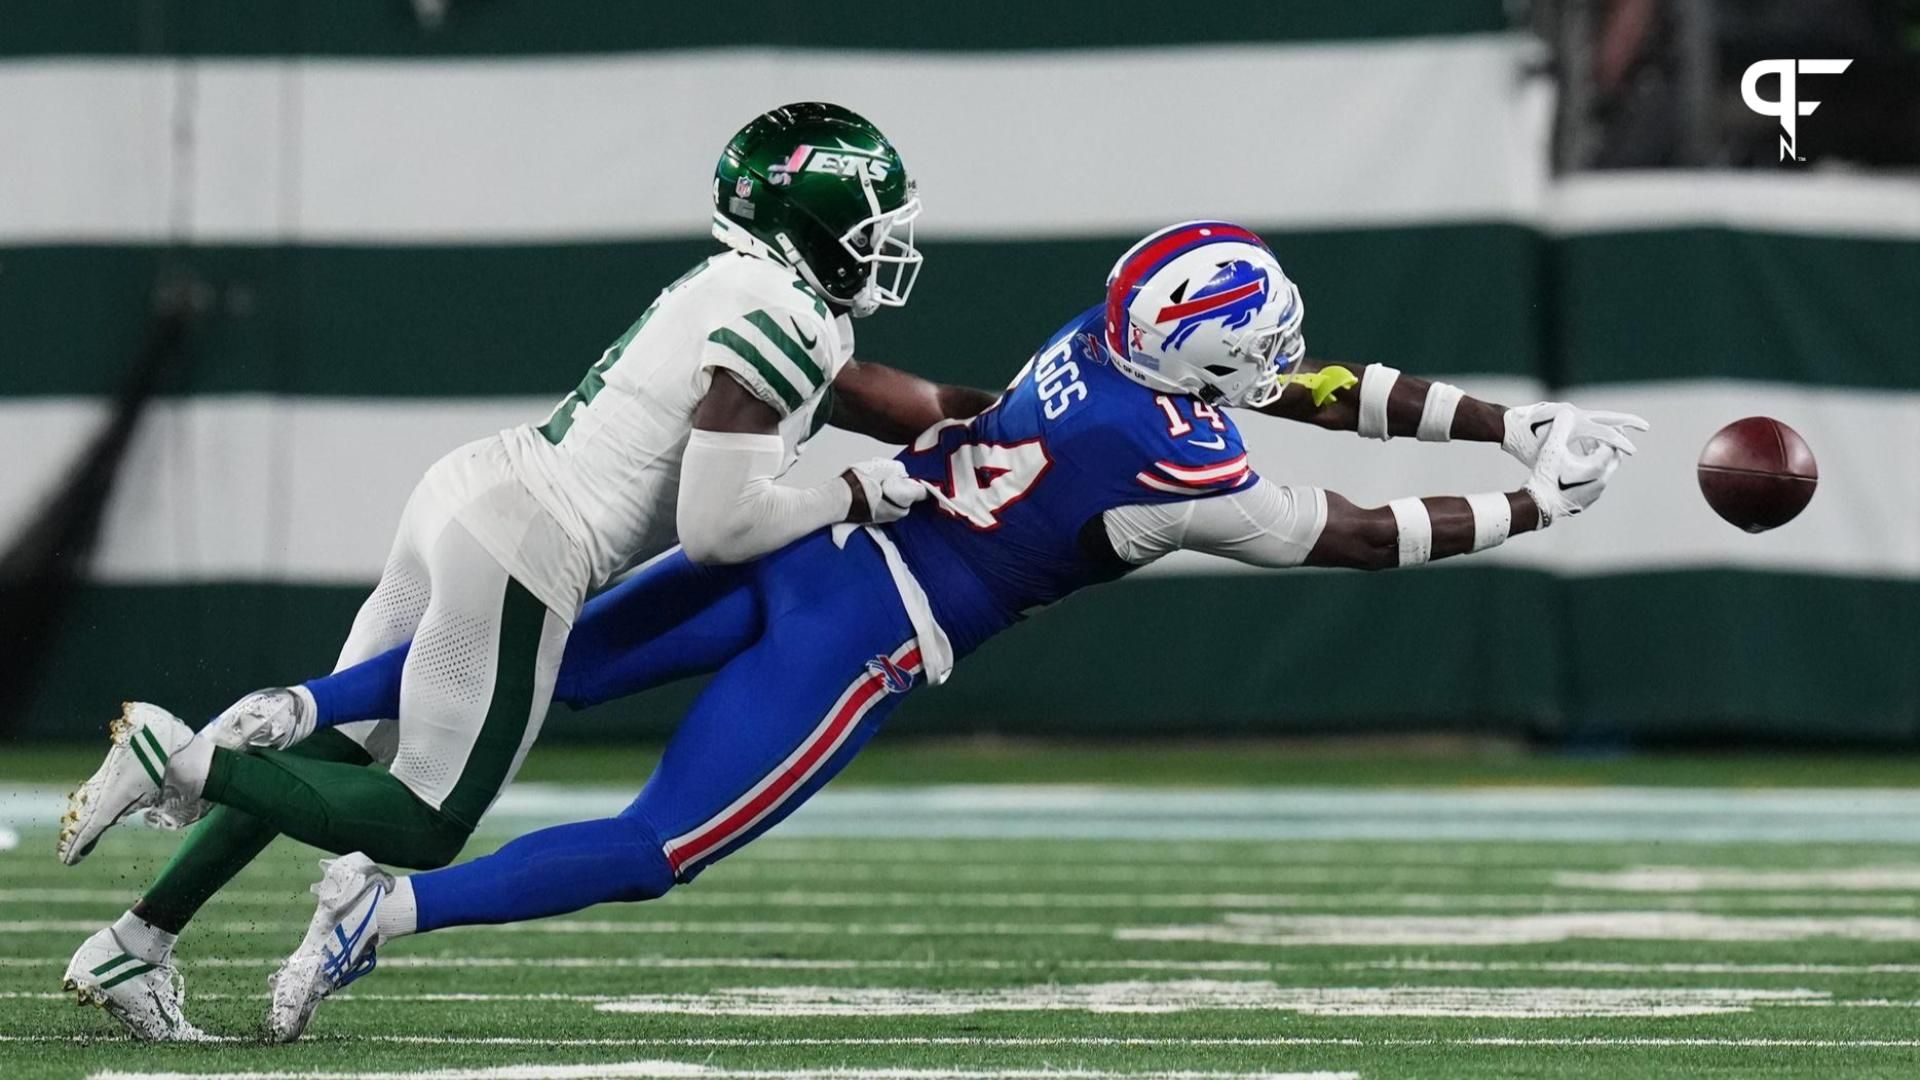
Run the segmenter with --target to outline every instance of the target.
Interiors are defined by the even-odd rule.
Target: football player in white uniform
[[[338,853],[365,849],[384,862],[422,868],[448,864],[519,766],[540,731],[570,628],[588,593],[678,542],[698,562],[748,561],[831,523],[894,521],[926,493],[896,461],[869,461],[811,489],[776,482],[838,402],[838,424],[898,442],[945,417],[974,415],[993,395],[934,384],[853,360],[852,317],[906,303],[921,261],[912,236],[920,204],[898,154],[876,127],[840,106],[804,102],[767,112],[738,132],[724,150],[715,176],[713,231],[726,247],[667,287],[542,423],[522,425],[459,448],[431,467],[408,501],[381,580],[358,614],[337,662],[346,668],[412,638],[397,717],[325,731],[287,751],[249,751],[233,733],[283,730],[313,712],[303,688],[250,694],[201,734],[159,707],[131,702],[112,726],[112,747],[102,767],[72,794],[56,846],[64,863],[78,863],[111,825],[137,810],[177,827],[212,811],[130,912],[86,941],[69,964],[64,985],[147,1038],[193,1038],[170,948],[197,908],[280,833]]]

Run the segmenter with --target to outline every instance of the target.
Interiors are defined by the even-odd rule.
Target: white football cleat
[[[377,918],[379,906],[394,886],[394,879],[360,852],[321,862],[325,874],[312,888],[318,899],[318,907],[300,946],[269,978],[271,1000],[267,1024],[270,1040],[289,1043],[300,1036],[323,998],[375,969],[375,951],[380,941]]]
[[[168,760],[195,737],[192,729],[161,707],[141,702],[126,702],[121,715],[109,726],[112,745],[101,767],[69,796],[68,808],[62,818],[55,853],[67,866],[76,864],[88,855],[102,833],[131,812],[157,806],[165,794],[165,777]],[[190,808],[176,809],[174,817],[186,816]]]
[[[109,926],[89,937],[70,960],[61,986],[76,995],[79,1004],[97,1006],[122,1023],[135,1039],[157,1041],[201,1041],[208,1037],[183,1017],[184,979],[171,962],[156,965],[143,961],[123,948]]]
[[[230,706],[202,732],[218,746],[234,749],[286,749],[312,734],[315,726],[315,708],[310,694],[302,687],[290,688],[270,688],[250,693]]]

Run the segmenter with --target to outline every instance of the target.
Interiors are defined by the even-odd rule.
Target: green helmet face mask
[[[827,299],[862,317],[884,306],[904,306],[923,260],[913,242],[913,225],[920,208],[913,183],[894,148],[874,125],[847,109],[832,104],[809,102],[784,106],[757,117],[731,139],[718,162],[713,189],[715,236],[729,246],[787,264]]]

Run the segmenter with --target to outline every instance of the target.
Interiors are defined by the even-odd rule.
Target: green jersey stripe
[[[101,990],[110,989],[122,983],[154,970],[157,965],[146,963],[126,970],[101,984]]]
[[[129,740],[127,744],[140,764],[157,787],[163,786],[163,779],[161,773],[150,760],[137,738]]]
[[[712,332],[707,340],[727,347],[752,366],[787,405],[789,410],[796,409],[806,400],[777,369],[750,343],[732,330],[723,327]]]
[[[816,389],[825,382],[825,372],[813,359],[803,345],[764,310],[755,310],[745,316],[746,321],[755,327],[799,369],[811,382],[811,388]],[[795,332],[800,332],[796,325]]]
[[[102,975],[114,968],[135,959],[130,953],[124,953],[90,970],[90,974],[97,976]]]

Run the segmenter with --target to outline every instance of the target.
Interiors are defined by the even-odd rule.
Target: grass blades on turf
[[[1385,1077],[1913,1076],[1920,1067],[1920,847],[1903,842],[1676,842],[1658,835],[1584,842],[1399,837],[1383,809],[1375,839],[1220,839],[1240,826],[1217,801],[1193,800],[1186,839],[1048,839],[1052,815],[1032,813],[1027,839],[773,835],[658,904],[610,907],[518,927],[458,930],[393,944],[374,973],[322,1009],[307,1039],[287,1048],[258,1043],[266,972],[297,940],[310,909],[315,853],[283,841],[209,907],[181,944],[193,1020],[229,1041],[207,1047],[128,1043],[104,1016],[58,995],[59,970],[82,937],[120,912],[172,847],[171,835],[132,828],[112,835],[81,868],[58,867],[45,826],[24,825],[19,847],[0,856],[0,1076],[23,1079],[192,1074],[399,1076],[439,1069],[446,1080],[493,1068],[495,1080],[605,1076],[801,1080],[844,1068],[843,1080],[942,1080],[1067,1070],[1095,1078],[1181,1072],[1237,1077],[1322,1073]],[[1764,817],[1770,796],[1726,792],[1735,805]],[[507,838],[499,827],[474,842],[474,854]],[[1835,813],[1872,794],[1833,793]]]

